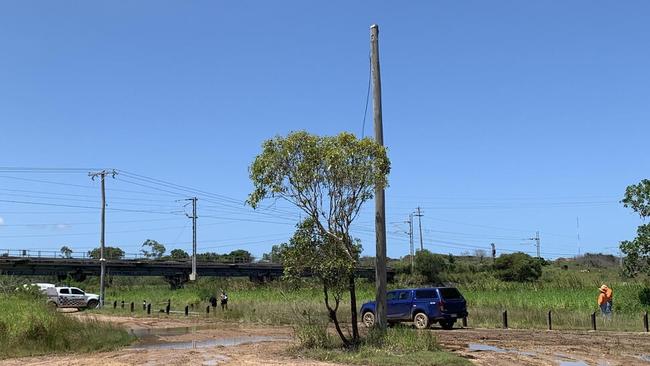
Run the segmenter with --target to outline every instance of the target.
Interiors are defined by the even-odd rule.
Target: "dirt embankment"
[[[200,319],[168,319],[120,317],[93,315],[96,319],[116,323],[141,335],[143,339],[132,347],[116,351],[90,354],[44,356],[1,361],[0,365],[117,365],[319,365],[333,365],[328,363],[290,357],[285,350],[295,344],[291,337],[293,332],[291,327],[206,322]],[[449,331],[434,329],[440,343],[447,349],[469,359],[476,365],[626,365],[650,365],[650,334],[639,333],[536,331],[484,329],[457,329]],[[82,313],[70,315],[86,319],[90,316]],[[172,345],[174,349],[164,348]]]

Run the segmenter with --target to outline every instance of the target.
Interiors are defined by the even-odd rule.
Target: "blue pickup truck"
[[[400,289],[387,292],[387,318],[389,323],[412,321],[417,329],[424,329],[437,322],[445,329],[451,329],[457,319],[468,316],[466,302],[458,289],[451,287],[437,287],[433,288]],[[363,303],[360,312],[363,323],[368,327],[374,326],[375,320],[375,301]]]

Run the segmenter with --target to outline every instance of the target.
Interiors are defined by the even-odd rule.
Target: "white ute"
[[[48,298],[47,300],[47,304],[58,308],[95,308],[99,303],[99,296],[95,294],[86,293],[80,289],[75,287],[52,287],[46,289],[45,292]]]

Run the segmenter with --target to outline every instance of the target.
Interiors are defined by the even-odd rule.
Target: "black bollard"
[[[210,306],[207,306],[206,309],[206,314],[209,314],[210,312]]]
[[[596,331],[597,330],[596,321],[596,314],[594,311],[591,315],[591,320],[592,330]]]
[[[165,311],[168,316],[170,312],[170,304],[167,304]]]
[[[189,307],[187,304],[185,307],[185,316],[188,316],[189,312]]]
[[[131,302],[130,305],[130,311],[133,312],[134,312],[134,302]]]
[[[504,329],[508,329],[508,317],[507,310],[504,310],[502,314],[502,318],[503,326]]]
[[[467,326],[467,317],[463,317],[462,320],[462,325],[465,329]]]
[[[113,308],[116,309],[117,307],[117,301],[115,300],[113,304]]]
[[[125,302],[123,299],[121,302],[121,307],[123,310],[125,306]]]
[[[643,319],[644,328],[645,332],[649,332],[649,324],[648,317],[648,313],[647,310],[644,314]]]
[[[552,330],[552,311],[549,310],[548,313],[548,330]]]
[[[151,313],[151,303],[148,303],[146,309],[147,307],[147,314],[150,315]]]

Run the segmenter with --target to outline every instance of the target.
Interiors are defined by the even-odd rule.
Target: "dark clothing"
[[[212,307],[216,307],[217,305],[217,298],[214,296],[212,296],[209,300],[210,303]]]

